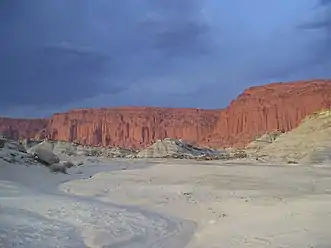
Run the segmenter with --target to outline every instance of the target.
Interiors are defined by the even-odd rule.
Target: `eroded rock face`
[[[46,127],[49,121],[46,119],[16,119],[10,118],[0,117],[0,132],[4,137],[9,138],[15,140],[19,139],[33,138],[38,134],[38,136],[42,137],[43,136],[38,133]]]
[[[304,117],[322,109],[331,107],[331,81],[321,80],[290,83],[276,83],[247,89],[225,109],[221,110],[180,109],[139,107],[96,109],[81,109],[53,115],[48,121],[44,119],[34,120],[19,120],[4,118],[0,118],[0,133],[5,131],[15,138],[35,137],[41,139],[46,138],[54,140],[61,140],[96,146],[106,146],[134,148],[144,148],[152,144],[157,140],[168,138],[183,139],[191,143],[220,148],[225,147],[243,147],[252,141],[258,136],[275,131],[289,131],[296,127]]]
[[[256,87],[252,87],[246,90],[224,110],[220,114],[218,123],[212,134],[205,138],[203,144],[218,147],[243,147],[252,141],[258,136],[276,131],[284,132],[289,131],[298,126],[302,119],[311,114],[322,109],[331,108],[331,81],[323,80],[317,81],[308,81],[293,83],[277,83]]]
[[[83,144],[105,146],[135,148],[145,147],[153,143],[157,140],[169,137],[174,138],[182,138],[195,144],[213,130],[217,122],[219,115],[219,111],[209,110],[187,109],[161,108],[155,108],[133,107],[131,108],[90,109],[82,109],[54,115],[50,120],[47,127],[47,138],[54,140],[60,140],[71,141]]]

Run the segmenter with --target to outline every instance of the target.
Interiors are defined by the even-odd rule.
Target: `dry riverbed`
[[[81,179],[86,180],[96,173],[102,171],[123,170],[146,167],[146,162],[114,162],[91,164],[69,170],[70,175],[50,173],[44,166],[27,166],[0,162],[0,247],[9,248],[91,248],[160,248],[185,247],[195,230],[195,223],[174,217],[161,214],[134,206],[119,205],[112,202],[106,203],[100,202],[96,197],[83,197],[72,194],[66,194],[56,189],[62,184],[71,180]]]
[[[80,172],[71,171],[71,175],[53,175],[41,168],[0,166],[0,247],[111,247],[116,248],[125,247],[146,248],[150,247],[189,248],[243,247],[316,248],[331,248],[330,230],[331,216],[331,169],[318,167],[281,166],[269,165],[164,160],[146,167],[147,162],[142,160],[126,161],[110,161],[105,164],[94,164],[83,166]]]
[[[61,185],[61,190],[72,194],[92,197],[104,202],[113,202],[134,205],[150,210],[187,220],[194,221],[198,225],[196,231],[187,247],[193,248],[224,247],[273,247],[324,248],[331,247],[330,227],[331,219],[331,170],[327,168],[288,166],[262,165],[253,164],[249,165],[193,162],[169,161],[144,169],[121,171],[98,174],[87,180],[74,181]]]

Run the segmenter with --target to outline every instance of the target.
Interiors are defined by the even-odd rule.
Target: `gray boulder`
[[[66,168],[70,168],[76,166],[73,162],[69,161],[62,161],[61,164],[63,164]]]
[[[55,154],[53,152],[53,148],[54,148],[53,144],[47,141],[44,141],[28,149],[28,153],[35,155],[38,161],[48,166],[49,165],[55,164],[60,162],[60,161],[59,157]]]
[[[29,153],[33,153],[36,149],[41,149],[53,152],[54,148],[54,144],[48,141],[44,141],[42,142],[41,142],[33,146],[31,146],[28,150]]]
[[[50,164],[49,169],[53,172],[60,172],[66,174],[67,174],[66,168],[67,170],[67,168],[64,163],[56,163],[51,165]]]

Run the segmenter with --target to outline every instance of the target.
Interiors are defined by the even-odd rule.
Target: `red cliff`
[[[282,131],[288,131],[298,126],[304,117],[322,109],[331,108],[331,80],[317,80],[315,81],[304,81],[293,83],[275,83],[262,86],[252,87],[246,90],[233,101],[226,109],[221,112],[217,126],[212,133],[205,138],[204,143],[215,147],[230,147],[228,146],[243,147],[257,136],[269,132],[277,130]]]
[[[277,83],[250,88],[246,90],[224,110],[208,110],[142,107],[132,107],[97,109],[80,109],[54,115],[48,120],[42,119],[32,120],[0,118],[0,133],[4,132],[13,137],[36,137],[73,141],[86,144],[109,146],[120,146],[137,148],[147,146],[156,140],[168,137],[175,138],[182,138],[188,141],[216,147],[243,146],[252,140],[258,135],[277,130],[287,131],[297,126],[305,116],[322,109],[331,107],[331,81],[322,80],[291,83]]]
[[[14,138],[12,139],[25,138],[33,138],[38,134],[40,130],[46,128],[48,121],[47,119],[14,119],[10,118],[0,117],[0,134],[5,135],[3,136]]]
[[[46,131],[46,137],[52,139],[73,141],[84,144],[90,144],[106,146],[120,146],[134,148],[144,147],[149,145],[158,139],[163,139],[167,137],[177,138],[181,138],[194,143],[199,141],[214,129],[219,117],[219,111],[191,109],[169,108],[135,107],[127,107],[125,108],[91,109],[80,109],[53,115],[49,121]]]

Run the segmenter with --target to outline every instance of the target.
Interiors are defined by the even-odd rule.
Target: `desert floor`
[[[269,164],[211,162],[202,162],[174,160],[155,161],[131,160],[111,160],[75,168],[68,172],[72,175],[52,174],[45,168],[33,166],[26,167],[21,165],[0,164],[0,247],[24,247],[28,248],[61,247],[81,248],[86,247],[178,248],[254,247],[305,248],[331,248],[331,167],[297,166],[278,166]]]

